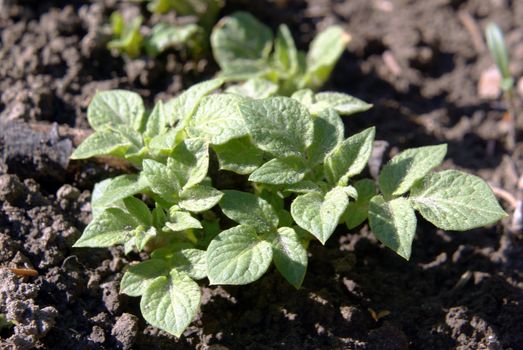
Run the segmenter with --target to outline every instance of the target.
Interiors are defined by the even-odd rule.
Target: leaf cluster
[[[271,29],[246,12],[237,12],[220,20],[213,30],[211,37],[211,44],[214,57],[221,69],[220,76],[228,80],[245,82],[234,87],[247,93],[257,86],[267,92],[265,96],[278,95],[289,95],[300,89],[311,89],[315,90],[322,86],[328,78],[350,39],[349,35],[339,26],[332,26],[320,33],[314,38],[307,53],[298,50],[288,27],[284,24],[280,25],[274,38]]]
[[[174,10],[178,16],[189,16],[197,18],[196,23],[190,23],[182,25],[173,25],[161,22],[146,30],[146,35],[142,30],[143,17],[139,16],[126,22],[120,12],[113,12],[110,19],[112,38],[108,43],[108,48],[113,49],[129,57],[134,58],[145,52],[148,56],[155,56],[170,48],[186,47],[194,57],[206,49],[208,33],[215,21],[219,11],[223,5],[223,0],[148,0],[148,9],[153,13],[162,14]]]
[[[416,230],[416,211],[439,228],[450,230],[464,230],[493,223],[505,215],[487,184],[477,177],[455,170],[431,171],[442,163],[447,145],[429,146],[405,150],[390,160],[381,170],[378,181],[360,177],[371,155],[376,130],[373,126],[345,139],[342,116],[369,109],[370,105],[346,94],[330,92],[315,93],[311,90],[299,90],[290,97],[253,98],[231,93],[211,93],[224,83],[224,79],[215,79],[195,85],[171,101],[157,103],[151,111],[146,111],[140,97],[135,93],[118,90],[99,92],[88,107],[88,120],[95,131],[71,156],[77,160],[103,154],[127,159],[136,166],[139,174],[128,174],[103,181],[95,187],[92,198],[93,218],[74,247],[106,247],[122,243],[126,252],[141,251],[149,253],[150,259],[129,267],[121,282],[121,292],[133,296],[141,296],[141,311],[148,322],[179,337],[195,316],[200,305],[200,291],[196,281],[207,277],[211,284],[243,285],[258,280],[273,265],[290,284],[299,289],[304,279],[308,262],[307,247],[312,239],[325,244],[340,223],[352,229],[368,219],[371,228],[378,240],[404,258],[409,259]],[[216,157],[219,169],[247,177],[248,185],[233,189],[214,188],[211,157]]]

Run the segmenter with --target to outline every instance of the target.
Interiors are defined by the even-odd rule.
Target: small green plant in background
[[[273,264],[285,279],[296,288],[301,287],[308,265],[307,246],[316,239],[324,245],[341,223],[353,229],[368,219],[372,231],[382,243],[405,259],[409,259],[417,221],[415,212],[442,229],[460,231],[494,223],[505,215],[487,184],[478,177],[454,170],[433,172],[446,155],[446,144],[409,149],[392,158],[382,169],[377,182],[360,176],[372,152],[375,130],[373,126],[345,139],[342,115],[349,115],[371,108],[367,103],[342,93],[301,90],[288,97],[277,96],[259,99],[228,93],[212,93],[223,85],[224,79],[215,79],[195,85],[177,97],[165,103],[159,101],[151,111],[146,110],[140,97],[132,92],[116,90],[97,93],[88,108],[88,119],[95,132],[74,151],[72,159],[82,159],[100,155],[110,155],[127,159],[135,165],[137,172],[105,180],[95,186],[92,197],[93,218],[74,247],[106,247],[123,244],[126,253],[133,251],[147,252],[150,258],[129,267],[121,282],[121,293],[141,297],[140,309],[147,322],[179,337],[197,314],[200,303],[200,288],[195,281],[207,278],[211,284],[242,285],[257,281]],[[215,188],[217,171],[209,160],[214,152],[219,168],[237,182],[234,188]]]
[[[112,40],[108,43],[108,48],[114,50],[131,58],[135,58],[144,53],[150,56],[155,56],[170,48],[186,47],[192,56],[198,57],[207,49],[209,32],[216,19],[219,11],[223,6],[223,1],[217,0],[150,0],[147,7],[153,13],[162,14],[174,10],[179,17],[195,17],[195,22],[182,25],[173,25],[162,22],[155,25],[143,34],[142,27],[143,18],[140,16],[132,19],[127,23],[120,12],[113,12],[110,19],[111,25]]]
[[[501,29],[495,23],[491,23],[486,26],[485,33],[488,47],[491,55],[501,75],[501,81],[500,86],[504,96],[507,105],[507,109],[511,119],[511,124],[508,131],[508,149],[513,150],[515,146],[516,142],[517,116],[514,98],[514,80],[509,71],[509,57],[508,52]]]
[[[329,76],[351,37],[338,26],[333,26],[320,33],[312,42],[307,53],[302,52],[297,49],[289,28],[284,24],[280,25],[275,39],[270,29],[247,12],[237,12],[220,20],[213,30],[211,37],[211,44],[214,57],[221,69],[219,76],[231,81],[247,81],[244,85],[235,86],[236,91],[253,92],[260,90],[265,93],[253,97],[259,97],[277,94],[287,96],[298,90],[307,88],[315,90],[322,86]]]

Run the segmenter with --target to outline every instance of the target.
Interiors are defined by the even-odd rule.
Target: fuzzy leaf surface
[[[368,208],[370,200],[376,195],[376,186],[373,180],[367,179],[361,179],[363,180],[356,181],[353,185],[357,192],[358,198],[354,201],[349,203],[344,215],[346,225],[349,229],[353,229],[361,224],[367,219],[368,215]]]
[[[122,278],[120,285],[120,292],[132,296],[141,296],[149,285],[158,277],[168,275],[170,269],[169,265],[165,260],[159,259],[150,259],[129,267]]]
[[[293,184],[301,181],[304,177],[307,171],[302,159],[295,157],[287,157],[285,158],[275,158],[264,164],[253,172],[249,177],[249,181],[267,184],[279,185],[282,184]]]
[[[207,250],[207,274],[211,284],[225,284],[240,285],[250,283],[260,278],[267,270],[272,260],[272,248],[269,242],[259,239],[254,228],[246,225],[240,225],[222,232],[211,241]]]
[[[109,90],[107,91],[97,92],[90,104],[87,111],[87,116],[89,123],[94,130],[99,130],[108,125],[116,126],[119,125],[130,126],[137,131],[141,131],[144,125],[144,113],[145,111],[142,99],[137,93],[123,90]]]
[[[220,206],[224,214],[231,219],[241,224],[250,226],[260,233],[270,232],[276,230],[278,223],[278,215],[269,203],[265,200],[250,193],[233,190],[225,190],[223,198],[220,202]]]
[[[310,162],[315,165],[323,162],[326,156],[339,144],[344,140],[344,126],[342,121],[338,114],[332,109],[328,108],[319,113],[317,117],[314,120],[314,134],[313,141],[307,152]]]
[[[324,167],[326,177],[329,182],[334,184],[339,183],[345,183],[351,177],[360,173],[365,167],[369,159],[372,152],[372,148],[375,134],[375,128],[371,127],[346,139],[341,143],[326,157]]]
[[[223,144],[213,146],[213,149],[217,155],[220,167],[220,169],[227,170],[244,175],[252,173],[255,170],[263,163],[263,152],[254,146],[248,136],[233,139]]]
[[[175,232],[182,231],[193,228],[200,229],[202,228],[201,223],[189,213],[181,211],[177,211],[170,213],[168,221],[164,225],[169,229]]]
[[[300,287],[304,279],[306,272],[308,261],[307,252],[295,230],[288,227],[279,228],[272,241],[273,259],[276,267],[287,281],[296,288]]]
[[[387,196],[398,196],[407,192],[415,182],[425,176],[432,169],[440,165],[444,158],[447,150],[447,144],[441,144],[441,145],[420,147],[405,150],[391,159],[382,169],[379,176],[379,183],[381,191]]]
[[[372,105],[352,96],[343,93],[335,92],[320,92],[315,95],[315,102],[310,109],[312,114],[317,114],[327,109],[327,108],[331,108],[341,115],[349,115],[369,110],[372,106]]]
[[[186,210],[197,213],[205,211],[210,209],[216,205],[221,199],[223,195],[223,193],[212,187],[204,185],[195,185],[183,190],[180,194],[180,202],[178,203],[180,207]]]
[[[110,155],[118,157],[123,157],[128,148],[132,145],[132,142],[121,134],[110,130],[99,130],[87,137],[74,151],[70,158],[73,159],[84,159],[101,155]]]
[[[390,201],[385,201],[383,196],[379,195],[372,198],[369,205],[369,223],[372,231],[379,241],[405,259],[409,260],[411,253],[411,247],[415,234],[417,221],[414,210],[408,200],[402,197],[397,198]]]
[[[81,237],[74,245],[74,247],[109,247],[113,245],[125,243],[129,239],[131,238],[131,233],[138,224],[134,217],[118,208],[107,208],[99,215],[94,218],[85,229]]]
[[[306,108],[294,99],[283,97],[272,97],[267,99],[257,100],[249,100],[243,101],[240,105],[240,110],[243,116],[248,129],[254,143],[260,149],[271,153],[277,157],[298,156],[303,156],[313,140],[313,120]]]
[[[296,223],[302,228],[314,235],[323,245],[332,234],[337,226],[341,217],[349,203],[349,199],[343,187],[335,187],[325,195],[315,192],[313,192],[298,196],[291,205],[291,214]]]
[[[201,295],[199,286],[186,274],[173,269],[168,276],[157,277],[146,289],[141,298],[140,307],[143,316],[148,323],[179,337],[191,322],[194,318],[199,308]]]
[[[455,170],[447,170],[427,175],[412,188],[410,199],[414,207],[425,219],[441,229],[461,231],[492,224],[501,219],[507,215],[501,207],[490,188],[483,180],[478,177]]]

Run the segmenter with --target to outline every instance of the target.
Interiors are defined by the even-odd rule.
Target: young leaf
[[[287,227],[279,228],[272,241],[273,259],[276,267],[288,282],[298,289],[301,285],[305,276],[308,261],[307,252],[300,240],[298,235],[294,229]]]
[[[353,185],[357,192],[358,197],[354,202],[350,202],[345,212],[344,217],[346,225],[349,229],[353,229],[361,224],[367,219],[368,215],[368,208],[370,200],[376,195],[376,186],[373,180],[367,179],[361,179],[363,180],[356,181]]]
[[[133,175],[121,175],[112,179],[106,184],[97,198],[95,202],[93,197],[92,207],[106,207],[113,203],[115,203],[125,198],[144,191],[148,188],[148,183],[144,177],[132,174]]]
[[[172,126],[178,121],[183,121],[191,117],[195,111],[202,98],[220,87],[224,83],[223,79],[218,78],[202,82],[194,85],[180,95],[168,101],[165,105],[165,109],[167,116],[167,123]]]
[[[135,17],[130,23],[126,23],[122,15],[116,11],[111,14],[111,21],[113,32],[113,39],[106,44],[109,49],[115,49],[126,54],[132,58],[136,57],[140,54],[143,38],[140,31],[141,25],[143,20],[141,16]]]
[[[170,268],[166,260],[159,259],[150,259],[129,267],[122,278],[120,285],[120,292],[132,296],[141,296],[150,284],[158,277],[168,275]]]
[[[154,108],[151,112],[147,119],[145,133],[144,131],[144,136],[151,138],[153,138],[159,135],[164,134],[167,130],[167,118],[164,105],[162,101],[156,103]]]
[[[173,269],[170,273],[168,277],[164,276],[158,277],[146,288],[141,298],[140,307],[143,316],[148,323],[154,326],[164,330],[179,337],[194,318],[199,308],[201,296],[199,286],[186,274]]]
[[[148,55],[155,56],[169,48],[183,45],[188,43],[189,40],[198,33],[202,29],[197,25],[192,23],[178,26],[170,25],[164,22],[160,22],[153,27],[151,33],[145,41],[145,45]]]
[[[272,248],[269,242],[259,239],[254,228],[246,225],[239,225],[221,233],[211,241],[207,250],[207,273],[211,285],[224,284],[240,285],[250,283],[260,278],[267,270],[272,260]]]
[[[248,136],[230,140],[223,144],[213,146],[213,149],[217,155],[220,167],[220,169],[227,170],[244,175],[249,174],[258,168],[263,162],[263,152],[254,146]]]
[[[329,108],[322,111],[314,120],[314,135],[313,142],[306,152],[311,163],[315,165],[323,162],[326,156],[339,144],[344,140],[344,126],[342,121],[338,114],[334,110]]]
[[[296,223],[302,228],[313,234],[323,245],[334,231],[349,202],[349,199],[343,187],[335,187],[324,196],[320,193],[314,192],[298,196],[291,205],[291,214]]]
[[[250,14],[246,12],[236,12],[231,15],[220,20],[213,30],[211,37],[211,43],[215,60],[224,71],[229,70],[229,65],[239,60],[264,60],[268,58],[272,47],[272,33],[270,29]]]
[[[324,165],[325,174],[328,181],[333,184],[343,184],[347,182],[349,178],[360,173],[366,165],[371,154],[376,128],[372,127],[350,137],[341,143],[326,157]]]
[[[385,197],[395,196],[399,196],[407,192],[415,182],[425,176],[431,170],[441,164],[445,156],[447,149],[446,143],[441,145],[420,147],[406,150],[395,156],[384,166],[379,175],[379,182],[380,188]]]
[[[234,138],[245,136],[247,133],[242,116],[240,113],[238,105],[244,98],[233,94],[218,94],[204,97],[200,103],[188,127],[187,132],[191,137],[199,137],[207,140],[212,144],[222,144]]]
[[[295,92],[291,95],[291,98],[296,100],[306,107],[310,110],[312,106],[315,101],[315,97],[314,92],[310,89],[302,89]]]
[[[277,36],[275,42],[274,57],[273,55],[274,62],[279,69],[286,75],[291,76],[297,72],[298,68],[298,52],[295,45],[292,35],[288,27],[284,24],[279,26]]]
[[[142,224],[146,226],[152,226],[153,222],[152,214],[146,204],[142,201],[134,197],[131,196],[124,199],[123,202],[128,212],[136,219]]]
[[[175,211],[170,213],[168,221],[164,225],[169,229],[175,232],[183,231],[189,229],[193,228],[200,229],[202,228],[201,223],[189,213],[180,211]]]
[[[303,160],[297,157],[288,157],[284,158],[275,158],[264,164],[252,173],[249,177],[249,181],[267,184],[279,185],[282,184],[293,184],[302,180],[307,172],[307,169],[304,164]]]
[[[352,96],[343,93],[333,92],[322,92],[315,95],[315,102],[310,108],[311,114],[317,114],[323,111],[328,108],[332,108],[341,115],[349,115],[365,111],[371,108],[373,106],[365,102]]]
[[[101,130],[109,125],[114,126],[130,126],[137,131],[141,131],[144,126],[144,107],[143,102],[140,96],[133,92],[122,90],[108,90],[110,91],[97,92],[88,107],[87,116],[90,126],[95,130]]]
[[[195,185],[183,190],[180,194],[180,201],[178,204],[180,207],[186,210],[197,213],[205,211],[210,209],[216,205],[221,199],[224,194],[212,187],[204,185]]]
[[[131,233],[138,224],[134,217],[118,208],[107,208],[99,215],[94,218],[85,229],[79,240],[75,243],[73,247],[109,247],[113,245],[125,243],[133,235]]]
[[[332,26],[327,29],[316,36],[312,42],[306,58],[307,64],[307,72],[304,81],[304,85],[313,89],[317,89],[326,81],[333,69],[337,61],[345,49],[351,37],[338,26]]]
[[[170,260],[171,265],[179,271],[186,273],[190,277],[197,280],[205,278],[207,276],[207,272],[206,251],[197,249],[181,249],[181,250],[174,252]]]
[[[231,219],[241,224],[252,226],[257,232],[262,233],[274,231],[278,225],[278,215],[267,201],[250,193],[233,190],[225,190],[223,198],[220,202],[220,206],[224,214]]]
[[[244,97],[248,97],[252,98],[259,99],[267,98],[276,94],[278,90],[278,85],[268,80],[261,78],[252,78],[247,80],[243,83],[229,86],[225,91],[225,92],[239,95]]]
[[[261,100],[246,100],[240,103],[240,110],[243,116],[248,129],[255,144],[258,148],[271,153],[277,157],[298,156],[303,156],[307,147],[312,143],[313,135],[313,122],[312,118],[304,106],[295,100],[287,97],[273,97]]]
[[[170,171],[178,178],[184,189],[188,188],[200,183],[207,175],[209,160],[209,145],[204,140],[198,139],[185,139],[182,143],[178,144],[167,161],[167,165]]]
[[[152,191],[161,195],[166,199],[170,201],[174,200],[177,196],[181,186],[179,181],[180,181],[169,167],[159,162],[149,159],[145,159],[142,164],[143,166],[142,174],[147,181]]]
[[[122,157],[132,144],[130,140],[126,138],[121,134],[110,130],[99,130],[87,137],[76,149],[70,157],[72,159],[84,159],[101,155],[111,155],[117,157]]]
[[[507,215],[500,206],[488,185],[478,177],[455,170],[447,170],[427,175],[412,187],[410,199],[415,209],[427,220],[436,226],[445,230],[461,231],[492,224],[499,220]]]
[[[177,127],[168,129],[163,133],[152,137],[148,143],[148,147],[151,153],[160,154],[165,156],[169,156],[174,148],[182,141],[182,128],[177,125]]]
[[[383,196],[379,195],[372,198],[369,205],[369,223],[372,231],[379,241],[405,259],[409,260],[411,253],[411,248],[416,229],[416,217],[413,209],[408,200],[402,197],[397,198],[390,201],[385,201]]]

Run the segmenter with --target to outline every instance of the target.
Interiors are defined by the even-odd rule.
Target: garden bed
[[[201,312],[180,339],[147,325],[140,315],[138,299],[118,294],[119,283],[128,262],[142,258],[136,254],[124,255],[123,249],[76,249],[70,248],[90,219],[90,193],[95,182],[126,170],[126,166],[102,161],[71,162],[67,158],[87,128],[86,106],[96,91],[121,87],[138,92],[151,107],[155,100],[173,97],[183,89],[212,76],[218,70],[212,60],[189,60],[181,54],[165,53],[156,58],[128,60],[113,56],[97,41],[95,31],[118,5],[134,12],[136,5],[107,0],[84,4],[79,1],[3,1],[0,6],[1,45],[0,50],[0,150],[0,263],[5,267],[35,268],[39,276],[20,277],[5,269],[0,272],[0,312],[16,316],[17,326],[1,330],[0,346],[7,349],[180,349],[431,349],[518,349],[523,343],[523,236],[509,231],[510,218],[491,227],[465,232],[444,232],[421,220],[409,263],[377,242],[366,225],[352,232],[340,227],[326,246],[311,242],[309,269],[302,288],[296,291],[273,268],[260,280],[249,286],[217,287],[200,282],[203,293]],[[287,22],[300,47],[305,48],[317,31],[331,24],[341,24],[353,37],[325,89],[345,92],[375,105],[371,110],[344,120],[350,134],[376,124],[377,139],[387,141],[386,158],[405,148],[448,142],[449,152],[443,167],[464,169],[479,176],[495,186],[515,194],[518,170],[523,170],[521,142],[511,156],[503,144],[504,107],[500,100],[482,98],[478,92],[479,76],[493,64],[481,38],[481,28],[493,20],[504,29],[511,53],[512,73],[517,77],[523,76],[523,28],[517,26],[523,15],[523,3],[509,0],[429,1],[383,0],[262,2],[228,1],[223,14],[239,9],[248,10],[271,27]]]

